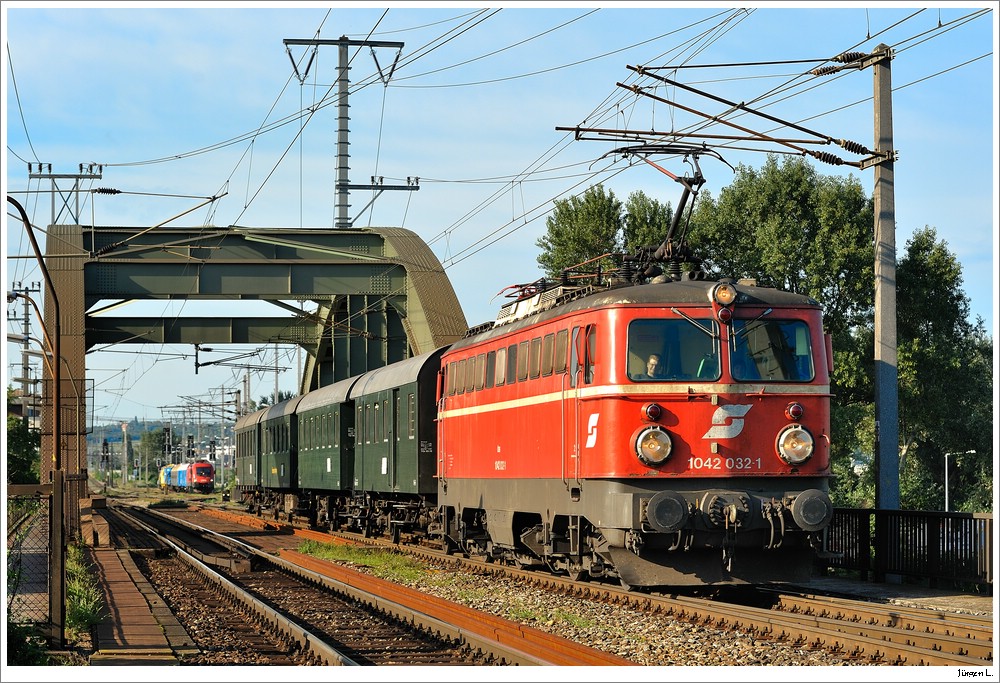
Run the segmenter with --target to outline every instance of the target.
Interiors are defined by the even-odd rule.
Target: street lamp
[[[949,487],[948,460],[950,455],[974,454],[978,451],[974,450],[968,450],[963,452],[953,452],[944,454],[944,461],[945,465],[944,470],[944,511],[949,512]]]

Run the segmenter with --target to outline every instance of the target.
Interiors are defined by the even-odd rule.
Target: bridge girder
[[[45,259],[59,302],[64,379],[78,383],[86,377],[85,351],[99,345],[145,343],[294,343],[308,351],[308,358],[300,385],[301,392],[445,345],[462,337],[467,327],[457,296],[438,259],[418,235],[403,228],[309,229],[227,227],[154,228],[49,225]],[[219,317],[154,318],[111,315],[110,307],[98,308],[103,301],[172,300],[204,301],[267,301],[292,313],[287,317],[234,317],[232,307]],[[50,396],[42,409],[43,452],[50,452],[53,435]],[[86,453],[85,435],[63,432],[61,440],[67,450]],[[59,392],[63,406],[80,404],[72,392],[75,384]],[[70,475],[82,473],[87,464],[79,458],[66,467]],[[51,312],[55,309],[46,292],[46,327],[52,330]],[[60,421],[64,425],[81,422],[79,414]],[[45,478],[52,466],[43,459],[42,473]]]

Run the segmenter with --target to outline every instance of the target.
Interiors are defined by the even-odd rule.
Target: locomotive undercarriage
[[[628,482],[584,481],[579,501],[560,487],[560,481],[533,480],[513,483],[507,492],[468,490],[455,499],[477,499],[495,503],[498,507],[466,508],[445,515],[444,534],[450,546],[469,555],[526,568],[544,568],[576,578],[612,578],[631,588],[716,584],[755,584],[807,580],[817,551],[822,551],[824,529],[833,513],[828,495],[817,489],[770,495],[753,491],[750,480],[740,481],[747,489],[648,490]],[[534,500],[547,500],[552,507],[545,511],[511,511],[504,508],[526,508]],[[553,514],[561,494],[562,509],[581,514]]]

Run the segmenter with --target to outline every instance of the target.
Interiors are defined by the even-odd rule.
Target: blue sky
[[[297,113],[332,95],[337,48],[325,45],[305,73],[306,47],[291,48],[304,79],[297,78],[282,40],[349,37],[405,43],[388,87],[377,76],[397,58],[391,48],[351,51],[351,183],[367,183],[372,175],[394,184],[419,176],[418,192],[385,192],[359,217],[371,197],[356,191],[350,198],[355,225],[402,226],[422,235],[446,267],[470,326],[495,318],[504,287],[537,279],[536,245],[554,203],[601,181],[622,200],[636,190],[676,206],[680,187],[644,164],[604,158],[612,143],[576,141],[556,127],[582,125],[612,128],[681,129],[705,119],[631,94],[615,84],[637,81],[628,65],[754,65],[683,69],[670,76],[701,90],[828,135],[873,146],[872,69],[814,79],[801,74],[844,51],[869,52],[881,42],[893,47],[896,244],[900,254],[913,231],[931,225],[960,260],[972,311],[995,337],[997,229],[996,11],[978,14],[996,3],[947,3],[924,11],[907,3],[815,5],[751,4],[739,11],[721,4],[614,3],[615,10],[582,4],[500,4],[488,10],[461,3],[394,3],[388,7],[289,3],[280,9],[224,3],[208,10],[180,4],[5,3],[3,9],[5,87],[5,192],[22,201],[36,227],[50,223],[50,203],[28,177],[27,162],[50,162],[54,173],[73,173],[81,163],[104,164],[103,178],[94,185],[130,193],[85,203],[83,222],[148,228],[198,204],[194,198],[229,193],[211,209],[200,209],[171,224],[330,228],[334,219],[335,106],[318,107],[307,119]],[[88,377],[96,381],[96,421],[159,417],[182,396],[211,397],[238,386],[243,373],[231,367],[203,367],[196,376],[192,348],[126,346],[88,355]],[[41,281],[31,250],[20,223],[7,217],[5,283]],[[220,315],[220,305],[152,301],[127,308],[128,315]],[[681,89],[659,89],[658,95],[709,115],[724,115],[724,104]],[[713,197],[734,179],[728,166],[707,157],[700,163]],[[872,171],[811,161],[822,175],[855,176],[871,195]],[[279,348],[279,389],[296,388],[297,355]],[[274,391],[274,372],[252,371],[250,392],[255,398]],[[765,153],[722,150],[729,164],[763,165]],[[746,115],[730,119],[762,133],[775,128],[763,118]],[[7,344],[7,378],[19,374],[20,348]],[[274,366],[275,349],[265,347],[254,363]],[[676,158],[659,161],[675,174],[689,170]],[[263,304],[248,305],[243,313],[282,314]]]

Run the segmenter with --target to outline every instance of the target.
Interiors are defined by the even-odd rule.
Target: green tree
[[[168,457],[165,451],[165,436],[162,428],[148,430],[141,433],[138,448],[138,456],[140,461],[139,472],[140,478],[149,477],[147,483],[153,484],[157,481],[160,466],[167,463]]]
[[[257,407],[260,408],[280,403],[293,397],[293,393],[289,391],[285,391],[279,390],[277,396],[277,401],[274,400],[275,396],[273,393],[265,396],[261,396],[258,401]]]
[[[623,248],[628,253],[632,253],[641,247],[648,246],[659,246],[668,234],[673,213],[670,203],[662,204],[655,199],[648,197],[643,191],[637,191],[629,194],[625,204],[625,213],[623,223]]]
[[[21,417],[8,413],[7,418],[6,468],[8,484],[25,484],[40,483],[40,452],[41,440],[40,431],[31,427]],[[13,400],[15,393],[13,387],[7,386],[7,400],[9,405]]]
[[[623,206],[612,191],[606,191],[601,184],[588,189],[582,196],[556,201],[553,215],[546,219],[547,233],[535,243],[542,251],[536,259],[549,278],[558,279],[564,269],[595,259],[586,270],[595,271],[599,262],[605,273],[621,264],[615,257],[599,258],[607,254],[635,253],[640,247],[655,247],[660,245],[668,233],[673,212],[669,203],[663,204],[641,191],[631,192]]]
[[[603,185],[598,184],[587,189],[582,196],[574,196],[564,200],[556,200],[553,214],[546,219],[546,235],[537,240],[536,245],[542,250],[536,260],[548,277],[558,279],[565,269],[592,259],[597,259],[587,270],[595,270],[599,264],[607,270],[618,266],[611,258],[599,259],[603,255],[620,251],[623,222],[621,202],[615,198],[613,191],[605,191]]]
[[[944,453],[962,454],[951,458],[949,476],[953,508],[977,512],[992,508],[992,341],[987,335],[980,319],[975,326],[969,322],[969,301],[963,290],[961,264],[929,226],[911,236],[897,268],[897,330],[901,456],[900,464],[901,500],[913,509],[943,509]],[[905,486],[911,496],[901,496]]]

